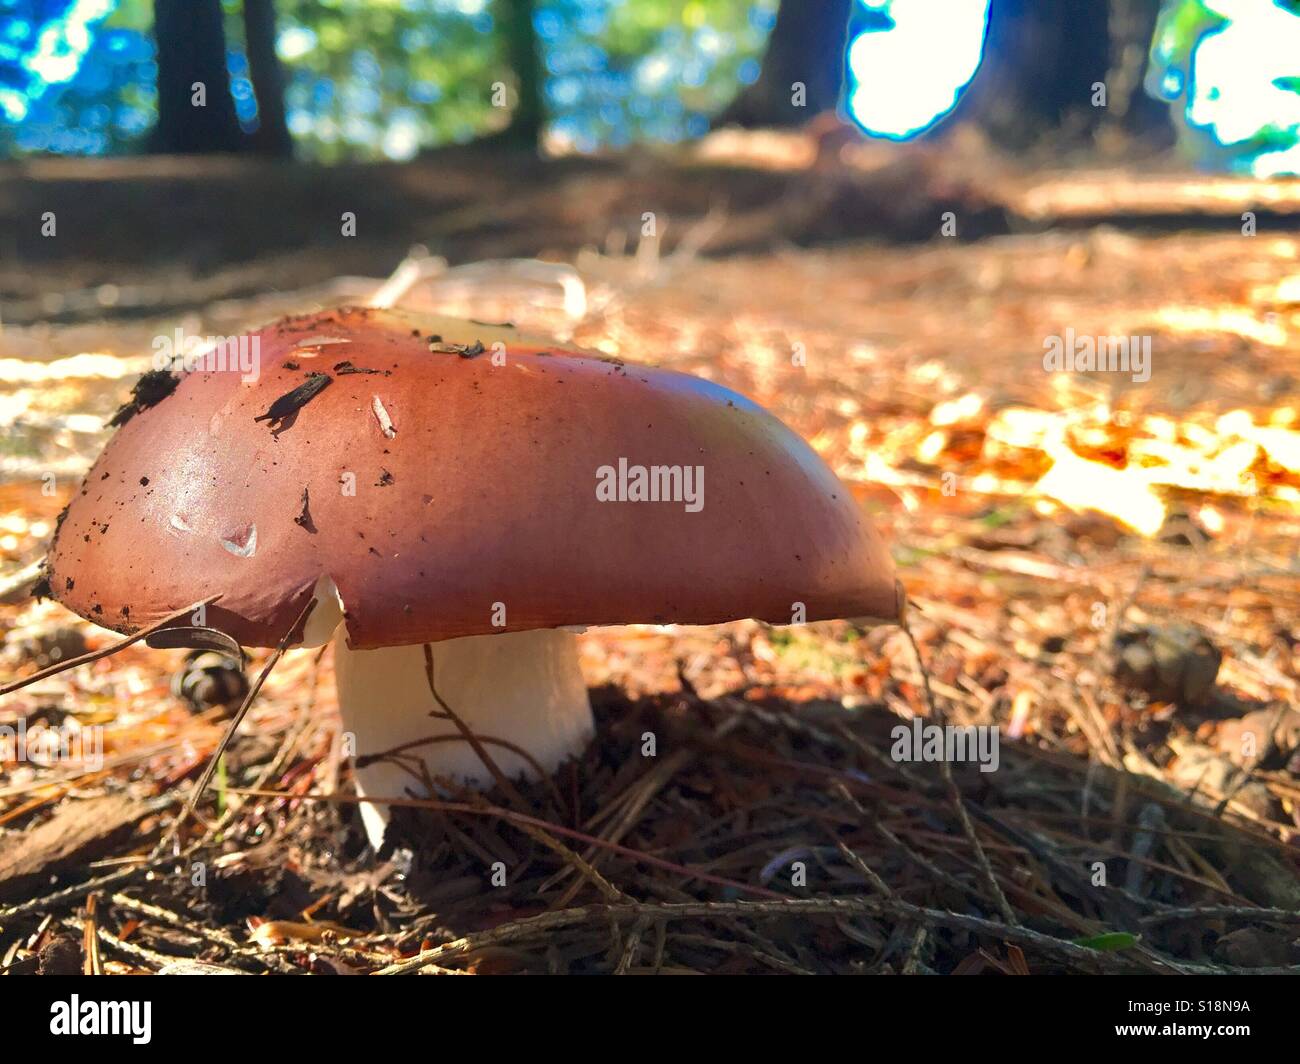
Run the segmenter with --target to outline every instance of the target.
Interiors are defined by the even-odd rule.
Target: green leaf
[[[1140,936],[1127,932],[1108,932],[1099,935],[1074,939],[1072,944],[1103,952],[1116,952],[1134,947],[1140,940]]]
[[[224,816],[227,810],[228,786],[227,767],[226,756],[224,751],[218,760],[217,768],[216,785],[218,804],[218,810],[219,816]]]
[[[1273,84],[1286,91],[1290,91],[1300,93],[1300,76],[1281,76],[1273,79]]]

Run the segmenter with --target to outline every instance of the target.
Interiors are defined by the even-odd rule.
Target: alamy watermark
[[[151,1021],[152,1003],[148,1001],[116,1001],[82,1000],[79,994],[72,994],[68,1000],[57,1000],[51,1003],[49,1031],[52,1035],[87,1036],[129,1036],[134,1044],[141,1045],[151,1042]]]
[[[260,335],[214,336],[203,337],[186,334],[183,328],[177,327],[172,335],[161,334],[155,337],[152,346],[154,350],[153,365],[156,370],[173,371],[182,369],[186,372],[238,372],[245,383],[257,381],[260,371]]]
[[[16,725],[0,725],[0,763],[23,762],[47,766],[64,763],[80,765],[91,771],[98,771],[103,766],[103,728],[97,725],[87,726],[66,722],[54,728],[41,724],[29,728],[25,719],[20,718]]]
[[[890,755],[895,762],[972,762],[978,764],[980,772],[995,772],[1000,764],[1000,732],[996,726],[962,726],[927,724],[917,717],[908,724],[900,724],[891,729],[892,744]]]
[[[1066,328],[1064,335],[1048,335],[1044,341],[1043,368],[1049,372],[1089,373],[1094,372],[1129,373],[1134,383],[1146,383],[1151,376],[1152,339],[1150,335],[1138,336],[1112,336],[1076,335],[1073,328]]]
[[[704,466],[635,465],[620,456],[617,466],[603,465],[596,470],[596,498],[602,502],[669,502],[682,503],[686,512],[695,513],[702,509],[704,502]]]

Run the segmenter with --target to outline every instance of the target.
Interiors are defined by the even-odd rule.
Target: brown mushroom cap
[[[509,630],[641,622],[708,624],[747,616],[787,624],[801,602],[808,620],[847,617],[897,618],[900,606],[891,560],[875,528],[810,446],[761,407],[713,383],[522,337],[509,329],[367,309],[344,309],[275,323],[260,332],[260,376],[247,383],[235,371],[191,371],[166,398],[135,414],[108,443],[62,520],[49,555],[51,591],[65,606],[105,627],[128,633],[219,592],[206,620],[247,646],[274,646],[285,634],[325,574],[339,589],[353,648],[403,645]],[[606,502],[597,499],[597,469],[630,465],[703,467],[703,508],[693,513],[679,502]],[[314,373],[329,374],[331,382],[282,423],[257,419]],[[493,365],[491,343],[504,342],[505,365]]]

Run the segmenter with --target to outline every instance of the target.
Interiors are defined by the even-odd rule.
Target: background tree
[[[282,67],[276,50],[277,32],[274,0],[243,0],[242,8],[246,47],[250,72],[258,107],[258,128],[252,136],[252,147],[261,153],[286,158],[292,154],[293,146],[286,119],[284,96],[285,87]]]
[[[801,125],[817,113],[837,107],[843,87],[848,24],[854,0],[781,0],[758,79],[739,93],[735,100],[715,119],[714,126],[737,125],[748,127]],[[796,82],[804,86],[803,106],[798,106],[792,99]]]
[[[227,68],[223,15],[220,0],[154,0],[154,34],[157,46],[158,119],[149,144],[153,151],[172,153],[236,152],[244,148],[245,138],[235,113]],[[204,106],[194,106],[195,83],[203,84]]]
[[[497,0],[493,11],[500,31],[506,59],[515,77],[517,97],[510,121],[501,138],[515,146],[534,149],[539,146],[545,123],[544,84],[544,70],[534,22],[535,0]]]
[[[1172,140],[1167,106],[1144,95],[1143,82],[1151,38],[1161,0],[991,0],[983,61],[970,85],[940,130],[961,121],[977,124],[995,145],[1018,151],[1046,138],[1084,141],[1106,127],[1155,137],[1154,145]],[[1094,105],[1095,85],[1105,85],[1106,105]]]
[[[1173,139],[1167,107],[1143,91],[1149,48],[1162,0],[991,0],[983,59],[975,77],[952,113],[933,130],[936,136],[960,121],[975,123],[997,145],[1018,151],[1043,138],[1085,139],[1103,130],[1119,130],[1152,138],[1156,147]],[[841,103],[845,71],[843,59],[848,32],[865,19],[888,20],[888,8],[867,14],[850,0],[782,0],[757,82],[745,89],[715,120],[714,125],[795,126]],[[799,81],[806,86],[805,107],[792,105],[792,86]],[[1095,85],[1106,86],[1106,106],[1094,106]]]
[[[196,80],[191,59],[174,60],[175,45],[205,46],[214,82],[229,81],[237,119],[248,127],[256,98],[257,128],[238,141],[241,150],[284,151],[286,140],[279,111],[297,118],[291,141],[295,155],[323,163],[354,159],[408,159],[423,151],[501,131],[513,115],[492,106],[492,83],[505,80],[524,95],[513,134],[530,143],[544,118],[546,130],[581,152],[627,145],[637,140],[677,140],[706,132],[710,118],[734,98],[738,88],[757,77],[779,0],[532,0],[528,16],[514,22],[504,0],[472,5],[438,0],[239,0],[221,0],[228,78],[221,72],[221,46],[201,34],[196,4],[171,4],[189,16],[173,35],[162,29],[163,67],[183,71],[182,87]],[[62,10],[40,21],[14,56],[0,55],[0,91],[18,95],[27,114],[18,122],[0,122],[0,155],[49,151],[111,155],[157,149],[182,150],[178,137],[158,126],[159,72],[154,0],[116,0],[107,16],[77,16],[67,0],[41,0]],[[25,59],[44,41],[67,33],[86,42],[79,69],[70,80],[46,83]],[[191,150],[230,150],[236,140],[233,122],[213,123],[211,109],[225,104],[209,91],[209,114],[179,113]],[[513,35],[523,77],[515,76],[505,40],[505,26],[519,27]],[[522,101],[511,91],[511,112]],[[520,47],[529,38],[540,48]]]

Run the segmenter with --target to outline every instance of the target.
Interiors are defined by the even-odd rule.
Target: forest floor
[[[910,595],[908,632],[835,622],[780,629],[747,620],[706,629],[648,626],[593,630],[581,639],[600,729],[592,747],[555,781],[526,790],[532,822],[495,792],[450,809],[396,812],[402,845],[379,860],[365,848],[338,753],[331,656],[294,650],[274,670],[176,851],[152,853],[221,737],[222,711],[192,712],[169,688],[183,653],[135,647],[24,689],[0,704],[0,725],[102,736],[103,765],[9,758],[0,775],[0,969],[150,972],[199,962],[239,971],[1004,972],[1300,971],[1300,234],[1241,235],[1240,208],[1258,189],[1199,213],[1196,228],[1050,224],[959,242],[769,240],[770,247],[703,256],[736,214],[698,217],[677,244],[603,237],[592,246],[450,250],[412,224],[409,236],[456,261],[549,250],[550,263],[489,263],[439,270],[405,304],[545,328],[610,354],[703,375],[752,396],[812,442],[883,528]],[[0,574],[34,563],[158,334],[224,334],[291,310],[366,298],[401,253],[283,273],[280,283],[217,284],[140,268],[113,293],[100,266],[70,258],[7,271],[0,284],[19,306],[0,334]],[[25,600],[19,580],[0,606],[4,676],[109,640],[54,605]],[[997,726],[998,771],[895,760],[896,727],[915,721]],[[1150,373],[1046,372],[1045,342],[1072,335],[1151,337]],[[1143,183],[1108,176],[1069,181],[1069,203],[1113,202]],[[647,730],[659,736],[657,758],[627,757]],[[1168,186],[1151,214],[1171,214]]]

